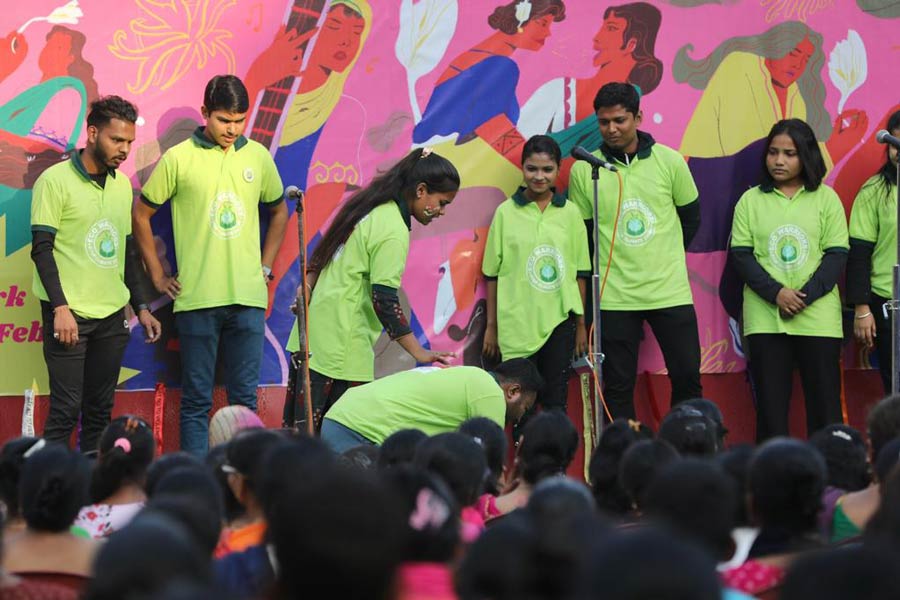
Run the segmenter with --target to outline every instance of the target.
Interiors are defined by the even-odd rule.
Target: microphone
[[[295,199],[302,200],[304,195],[304,191],[294,185],[290,185],[285,188],[284,193],[284,198],[287,199],[293,198]]]
[[[576,146],[571,150],[570,155],[575,159],[587,162],[596,168],[603,168],[613,172],[619,171],[614,165],[595,156],[581,146]]]
[[[886,130],[881,130],[877,132],[876,137],[877,142],[890,145],[900,150],[900,141],[897,137],[893,136]]]

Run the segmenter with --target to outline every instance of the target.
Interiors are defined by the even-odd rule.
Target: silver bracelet
[[[855,319],[859,320],[867,317],[872,316],[872,312],[867,312],[867,313],[860,315],[855,315]]]

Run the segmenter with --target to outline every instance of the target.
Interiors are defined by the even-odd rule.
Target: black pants
[[[568,382],[575,345],[575,318],[571,315],[553,330],[544,345],[536,352],[527,358],[536,366],[544,381],[544,389],[535,402],[544,410],[551,409],[566,410]]]
[[[344,380],[334,379],[310,369],[309,374],[310,389],[314,424],[314,429],[316,433],[320,432],[324,415],[345,392],[356,383]]]
[[[869,305],[875,321],[876,331],[875,348],[879,364],[879,370],[884,389],[885,396],[891,393],[892,365],[892,324],[891,320],[892,312],[887,319],[884,317],[883,308],[884,303],[889,301],[888,299],[872,294]]]
[[[799,336],[783,334],[754,334],[747,336],[750,369],[756,394],[757,424],[757,442],[789,433],[788,420],[794,368],[795,363],[799,369],[804,394],[807,417],[807,434],[810,435],[828,424],[841,422],[840,389],[841,382],[840,365],[841,339],[813,336]]]
[[[49,303],[41,302],[44,328],[43,335],[43,351],[48,370],[50,389],[50,408],[43,434],[47,441],[67,444],[81,413],[82,428],[79,446],[82,452],[89,452],[97,449],[102,432],[109,422],[122,360],[130,335],[123,308],[103,319],[85,319],[75,315],[78,331],[78,342],[73,348],[67,348],[53,337],[53,314]]]
[[[693,304],[660,309],[636,311],[623,311],[601,310],[601,349],[605,356],[602,366],[605,399],[614,418],[635,418],[635,412],[633,396],[637,372],[639,347],[642,337],[644,320],[648,323],[661,348],[671,384],[671,404],[702,396],[702,388],[700,380],[700,347],[696,315]]]

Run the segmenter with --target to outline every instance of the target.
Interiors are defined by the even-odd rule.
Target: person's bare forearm
[[[277,206],[270,208],[270,218],[269,225],[263,247],[261,263],[271,268],[276,257],[285,235],[288,219],[288,210],[285,202],[280,202]]]
[[[132,234],[151,279],[155,282],[165,275],[162,265],[156,252],[156,248],[150,219],[155,211],[142,203],[137,203],[134,208],[132,216]]]

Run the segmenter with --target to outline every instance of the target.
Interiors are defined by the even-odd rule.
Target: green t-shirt
[[[267,289],[261,273],[261,256],[259,204],[273,205],[282,201],[282,182],[269,152],[257,142],[241,137],[226,151],[206,137],[199,127],[191,138],[169,149],[162,157],[142,190],[142,200],[156,209],[171,199],[175,252],[182,291],[175,301],[174,312],[233,305],[267,308]]]
[[[482,268],[484,275],[497,278],[497,316],[498,340],[504,360],[532,355],[543,346],[556,326],[568,318],[569,313],[583,314],[584,310],[577,281],[577,275],[590,276],[590,258],[582,219],[578,209],[563,196],[556,195],[543,212],[534,203],[527,200],[521,188],[515,195],[498,206],[489,229]]]
[[[681,225],[676,208],[698,200],[698,191],[684,158],[677,151],[657,143],[638,151],[637,156],[627,164],[596,151],[595,155],[615,163],[622,178],[622,203],[610,268],[601,303],[602,308],[608,310],[649,310],[691,304],[693,300],[688,278]],[[599,272],[602,276],[606,271],[619,195],[619,182],[616,174],[601,169],[599,183]],[[593,183],[590,164],[579,160],[571,169],[568,196],[579,209],[584,220],[593,220]]]
[[[372,285],[379,285],[399,290],[409,248],[409,214],[398,202],[390,201],[377,206],[358,222],[353,231],[319,275],[311,299],[309,309],[309,329],[310,369],[336,379],[351,381],[371,381],[374,377],[374,345],[383,328],[375,312],[372,302]],[[292,337],[297,334],[294,327]]]
[[[897,246],[897,227],[896,196],[897,190],[895,185],[886,186],[881,175],[869,179],[863,186],[855,199],[850,215],[849,234],[852,238],[874,243],[874,250],[872,255],[871,288],[874,293],[885,298],[892,297],[892,270],[896,260]]]
[[[849,247],[847,226],[843,206],[835,191],[823,183],[817,190],[810,192],[803,188],[790,199],[776,189],[766,192],[758,186],[746,191],[736,205],[732,230],[731,247],[752,248],[754,256],[766,272],[780,284],[793,289],[801,289],[813,275],[827,249],[839,249],[846,251]],[[837,286],[797,315],[786,319],[781,317],[777,305],[767,302],[745,285],[743,293],[743,328],[746,335],[766,333],[842,338],[841,305]]]
[[[466,420],[475,417],[485,417],[505,427],[506,405],[503,390],[490,373],[476,367],[459,366],[446,368],[422,367],[394,374],[363,385],[348,389],[327,413],[325,417],[345,426],[377,444],[398,430],[411,428],[421,430],[429,436],[455,430]]]
[[[69,161],[54,165],[42,173],[34,184],[31,211],[31,230],[46,231],[55,234],[53,254],[58,269],[61,286],[71,310],[81,317],[95,319],[107,317],[123,307],[129,300],[130,294],[124,282],[126,236],[131,234],[131,211],[133,192],[129,179],[121,173],[110,171],[103,187],[90,178],[81,160],[80,153],[75,151]],[[33,291],[41,300],[50,301],[35,267],[33,274]]]

